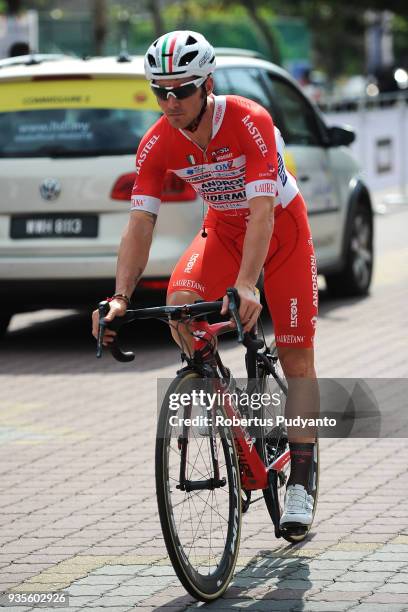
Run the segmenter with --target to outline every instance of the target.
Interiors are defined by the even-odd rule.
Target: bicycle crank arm
[[[184,491],[189,492],[197,490],[213,490],[222,487],[226,485],[226,480],[227,479],[223,478],[216,480],[212,477],[211,479],[194,481],[189,480],[185,480],[183,484],[177,485],[176,484],[176,488]]]

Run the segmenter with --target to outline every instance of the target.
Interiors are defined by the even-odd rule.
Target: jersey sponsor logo
[[[297,298],[290,298],[290,327],[297,327],[298,325],[298,302]]]
[[[199,257],[199,253],[193,253],[190,258],[184,270],[185,273],[191,273],[191,271],[194,265]]]
[[[219,204],[215,203],[211,203],[210,207],[216,210],[227,211],[231,210],[233,211],[240,210],[249,211],[249,209],[248,205],[246,201],[241,201],[243,202],[221,203]],[[228,216],[236,216],[236,214],[232,214]]]
[[[173,282],[173,287],[184,288],[195,289],[199,291],[203,294],[205,293],[205,287],[200,283],[196,281],[189,279],[180,279],[175,282]]]
[[[284,335],[280,335],[276,336],[277,342],[288,344],[294,344],[303,343],[304,341],[304,336],[288,334],[282,334]]]
[[[224,111],[225,107],[221,104],[219,104],[216,110],[214,118],[214,123],[216,127],[218,123],[219,123],[222,118]]]
[[[269,183],[265,183],[257,184],[255,186],[255,193],[266,194],[270,194],[274,195],[275,193],[275,186],[273,183],[267,182]]]
[[[311,319],[311,322],[313,329],[316,329],[317,321],[317,316],[313,316]]]
[[[313,302],[313,305],[317,310],[318,306],[318,289],[317,270],[317,266],[316,259],[315,255],[310,255],[310,260],[312,279]]]
[[[221,163],[219,163],[215,164],[215,170],[218,171],[225,171],[231,169],[233,166],[233,161],[231,160],[232,161],[228,161]]]
[[[226,180],[220,180],[215,179],[207,182],[203,182],[201,186],[201,190],[206,192],[209,191],[219,190],[220,192],[227,191],[234,189],[242,189],[244,185],[244,181],[243,176],[239,178],[232,179]]]
[[[131,199],[132,207],[143,207],[145,203],[145,199],[143,198],[138,198],[134,196],[133,195]]]
[[[203,167],[201,166],[197,166],[195,167],[186,169],[186,173],[187,175],[192,176],[201,172],[203,172]]]
[[[156,143],[159,139],[161,135],[153,135],[147,143],[139,154],[136,163],[136,173],[139,174],[141,168],[151,150]]]
[[[268,149],[264,140],[259,130],[255,125],[253,121],[250,121],[251,115],[247,115],[241,120],[247,128],[249,133],[250,133],[258,147],[263,157],[265,157],[268,153]]]
[[[216,150],[211,153],[212,157],[217,157],[220,155],[222,155],[230,152],[230,148],[228,147],[222,147]]]
[[[288,179],[285,169],[284,161],[282,157],[279,152],[277,152],[278,166],[278,174],[282,183],[283,188],[285,186]]]
[[[240,190],[242,191],[229,193],[205,194],[205,200],[210,203],[227,202],[237,202],[246,201],[246,194],[245,190]]]

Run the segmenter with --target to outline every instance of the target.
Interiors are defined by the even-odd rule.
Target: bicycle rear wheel
[[[172,382],[163,401],[159,418],[156,445],[156,489],[161,526],[168,553],[176,574],[187,591],[197,599],[207,602],[213,601],[224,593],[232,577],[238,555],[241,523],[241,498],[239,466],[231,430],[226,425],[187,426],[178,419],[187,419],[198,415],[191,405],[175,409],[170,400],[177,394],[191,393],[192,388],[200,384],[199,374],[188,370]],[[225,418],[223,408],[217,406],[211,414],[214,423],[216,415]],[[218,475],[214,469],[214,456],[218,462]],[[223,481],[224,485],[213,487],[210,483]],[[179,486],[185,474],[185,490]]]
[[[262,427],[257,438],[257,449],[264,462],[268,467],[289,449],[288,437],[285,426],[276,424],[278,416],[284,416],[287,393],[287,383],[278,359],[276,346],[272,344],[269,353],[274,364],[275,377],[265,371],[261,364],[259,373],[261,392],[274,397],[279,396],[279,400],[272,401],[268,406],[262,405],[260,416],[262,420],[270,420],[275,424],[270,427]],[[279,524],[280,518],[283,511],[286,486],[290,473],[290,460],[279,470],[269,470],[269,485],[263,492],[264,499],[269,513],[274,524],[276,537],[283,537],[290,542],[300,542],[306,537],[312,525],[306,528],[302,527],[288,531],[280,531]],[[319,472],[319,443],[316,439],[308,489],[314,500],[313,509],[313,520],[316,511],[318,494]]]

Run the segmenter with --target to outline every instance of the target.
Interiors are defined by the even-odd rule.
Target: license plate
[[[10,237],[14,239],[47,238],[93,238],[98,236],[98,215],[52,214],[47,215],[16,216],[11,218],[10,233]]]

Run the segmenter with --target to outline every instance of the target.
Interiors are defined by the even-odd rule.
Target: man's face
[[[167,100],[156,98],[161,109],[168,119],[173,128],[181,129],[184,128],[190,124],[200,112],[203,102],[202,88],[200,86],[192,95],[187,98],[179,100],[173,95],[169,95]],[[178,87],[193,80],[192,76],[184,79],[169,79],[156,81],[155,83],[163,87]],[[213,80],[210,76],[205,83],[207,94],[211,93],[213,84]]]

